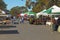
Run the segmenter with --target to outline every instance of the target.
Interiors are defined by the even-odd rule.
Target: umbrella
[[[29,15],[25,14],[23,15],[26,17]]]
[[[19,14],[22,16],[24,16],[24,14]]]
[[[22,14],[18,14],[19,17],[20,15],[20,17],[25,15],[21,13]]]

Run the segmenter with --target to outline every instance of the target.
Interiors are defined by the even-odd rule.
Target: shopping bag
[[[60,26],[58,26],[58,30],[56,31],[60,32]]]

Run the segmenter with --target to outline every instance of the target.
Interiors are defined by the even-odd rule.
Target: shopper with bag
[[[60,15],[57,21],[58,26],[57,31],[60,32]]]
[[[53,18],[53,26],[52,24],[53,31],[57,31],[58,26],[57,22],[58,21]]]

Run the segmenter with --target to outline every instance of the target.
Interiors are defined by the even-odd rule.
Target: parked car
[[[17,19],[13,21],[13,24],[19,24],[19,20]]]

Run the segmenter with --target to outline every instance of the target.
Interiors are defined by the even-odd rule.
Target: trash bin
[[[53,31],[57,31],[58,27],[58,25],[54,24],[52,26]]]

